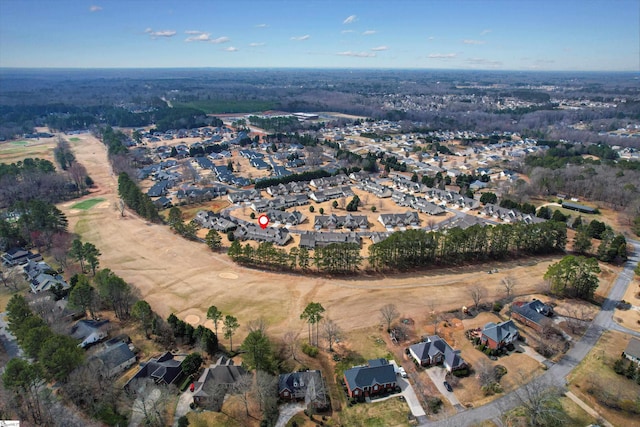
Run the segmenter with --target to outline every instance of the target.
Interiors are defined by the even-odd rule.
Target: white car
[[[407,374],[404,368],[403,367],[399,367],[398,370],[398,374],[403,378],[407,378]]]

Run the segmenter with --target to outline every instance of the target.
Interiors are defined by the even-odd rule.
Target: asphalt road
[[[605,330],[614,330],[640,337],[640,333],[628,329],[614,322],[613,315],[616,304],[621,300],[634,275],[633,271],[640,258],[640,242],[629,240],[627,241],[634,246],[634,252],[629,257],[604,303],[582,338],[575,342],[573,346],[561,360],[550,368],[542,375],[534,380],[533,383],[549,387],[553,386],[562,387],[566,386],[566,377],[584,358],[596,343]],[[486,420],[499,420],[502,414],[521,404],[520,396],[524,396],[524,389],[521,387],[486,405],[458,413],[440,421],[429,422],[421,424],[435,427],[456,426],[466,426]]]

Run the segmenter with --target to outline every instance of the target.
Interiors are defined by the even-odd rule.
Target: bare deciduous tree
[[[260,332],[264,335],[266,335],[267,323],[265,318],[263,317],[259,317],[248,322],[247,325],[249,332]]]
[[[332,344],[341,338],[342,332],[339,326],[330,318],[326,318],[323,323],[324,338],[327,340],[329,347],[329,352],[333,351]]]
[[[166,412],[168,408],[168,402],[175,396],[176,391],[174,386],[157,385],[151,378],[136,379],[130,384],[127,390],[127,395],[132,401],[132,410],[131,421],[134,422],[134,417],[139,419],[139,423],[143,424],[147,426],[160,427],[168,425],[166,418]]]
[[[480,303],[487,293],[485,288],[479,286],[475,286],[470,289],[470,295],[473,300],[474,304],[474,307],[477,311]]]
[[[10,289],[14,291],[18,291],[20,285],[24,283],[24,280],[20,271],[19,267],[8,267],[2,264],[0,267],[0,280],[5,287]]]
[[[380,310],[380,314],[381,320],[387,324],[387,331],[390,331],[391,327],[391,323],[400,315],[394,303],[390,303],[383,306]]]
[[[283,336],[283,340],[287,352],[289,357],[297,361],[296,355],[296,351],[297,339],[299,334],[295,332],[291,331],[287,331]]]
[[[514,411],[507,414],[518,414],[526,418],[528,426],[540,427],[545,426],[561,426],[566,424],[566,415],[559,399],[563,395],[563,391],[556,387],[550,387],[541,381],[536,380],[532,381],[526,381],[523,374],[521,384],[524,384],[515,394],[520,404],[521,411]]]
[[[502,286],[505,288],[506,294],[506,298],[509,299],[512,295],[514,289],[516,285],[516,281],[514,277],[510,276],[505,276],[501,281]]]
[[[245,409],[246,416],[251,416],[249,410],[249,404],[251,400],[251,392],[253,388],[253,378],[251,374],[246,374],[241,376],[233,385],[231,390],[232,394],[238,398],[242,403]]]

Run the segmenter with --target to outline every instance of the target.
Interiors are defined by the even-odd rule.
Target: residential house
[[[392,196],[393,190],[389,187],[371,181],[365,180],[366,181],[361,181],[356,185],[363,190],[373,194],[380,198],[387,198]]]
[[[531,327],[537,331],[542,332],[543,328],[551,322],[547,319],[553,315],[553,311],[551,307],[541,302],[540,300],[534,299],[533,301],[526,303],[521,301],[519,302],[514,302],[511,307],[512,317],[527,326]]]
[[[20,247],[15,247],[10,249],[1,256],[4,265],[9,267],[18,265],[22,265],[30,261],[28,260],[38,261],[42,260],[42,256],[39,254],[35,254]]]
[[[460,357],[460,350],[455,350],[443,339],[436,335],[425,337],[422,342],[413,345],[409,347],[409,352],[413,359],[422,366],[429,366],[442,363],[449,372],[462,369],[467,366],[466,362]]]
[[[237,229],[238,224],[228,219],[219,216],[211,211],[206,211],[202,210],[197,213],[194,221],[204,228],[213,229],[217,231],[226,233],[226,232]]]
[[[266,214],[271,222],[289,225],[296,225],[300,224],[306,220],[306,216],[300,212],[296,210],[292,212],[288,212],[280,210],[270,210],[266,212]]]
[[[307,196],[303,194],[293,195],[278,196],[271,199],[262,198],[255,201],[250,205],[252,209],[257,212],[264,212],[270,209],[277,210],[284,210],[291,207],[304,205],[309,203],[309,200]]]
[[[249,202],[250,201],[257,200],[261,198],[260,191],[261,190],[251,189],[250,190],[240,191],[228,194],[228,198],[231,203]]]
[[[135,364],[136,360],[136,356],[131,350],[130,345],[121,340],[113,342],[110,341],[106,342],[103,350],[96,354],[92,357],[100,361],[106,370],[108,375],[112,377],[126,370]]]
[[[307,370],[305,371],[282,374],[279,376],[278,387],[278,394],[280,399],[286,401],[308,401],[318,410],[322,410],[328,408],[329,404],[329,400],[325,385],[320,370]]]
[[[314,221],[314,226],[315,230],[326,229],[332,230],[342,228],[346,228],[352,231],[357,228],[364,230],[368,229],[368,219],[366,215],[362,216],[349,214],[345,216],[338,216],[334,214],[328,215],[316,215]]]
[[[503,348],[510,344],[517,339],[519,335],[518,330],[513,321],[514,320],[508,320],[497,324],[493,322],[490,322],[485,325],[482,331],[481,339],[481,343],[494,350]]]
[[[336,187],[328,188],[324,190],[319,190],[311,192],[308,197],[313,200],[319,203],[329,200],[344,197],[348,197],[353,196],[353,192],[349,186],[343,186],[341,187]]]
[[[198,406],[204,407],[216,411],[220,411],[226,394],[233,385],[243,376],[247,374],[246,370],[241,366],[235,366],[232,359],[222,356],[216,362],[205,369],[197,381],[193,383],[193,403]]]
[[[291,238],[290,234],[286,228],[267,227],[263,229],[259,226],[255,224],[250,223],[248,224],[241,224],[234,232],[235,239],[244,240],[253,240],[261,242],[271,242],[277,245],[282,246],[286,245]]]
[[[396,228],[402,228],[411,227],[418,228],[421,222],[417,212],[406,211],[408,212],[397,214],[381,214],[378,219],[378,220],[383,226],[389,230]]]
[[[308,182],[299,182],[295,181],[290,183],[284,184],[281,183],[277,185],[265,188],[267,193],[272,196],[284,196],[292,194],[306,194],[308,191]]]
[[[393,365],[388,363],[385,359],[368,360],[368,365],[364,366],[357,366],[345,371],[343,377],[349,397],[360,399],[371,396],[394,390],[397,385],[396,378],[396,374]]]
[[[146,363],[142,364],[140,370],[125,384],[125,389],[127,389],[138,380],[147,378],[151,378],[155,383],[168,385],[179,382],[182,377],[182,363],[185,357],[173,355],[171,352],[167,352],[158,357],[149,359]]]
[[[353,232],[346,233],[332,232],[314,232],[302,232],[300,235],[300,241],[299,246],[311,249],[318,247],[323,247],[333,243],[353,243],[361,245],[361,237]]]
[[[340,174],[334,176],[315,179],[311,180],[309,183],[310,186],[315,188],[319,190],[326,189],[331,187],[342,186],[350,183],[349,177],[344,174]]]
[[[640,340],[636,338],[632,338],[623,352],[623,356],[628,359],[635,363],[640,365]]]
[[[82,340],[78,347],[85,348],[104,339],[108,336],[108,332],[111,326],[108,320],[92,320],[84,319],[78,321],[71,329],[70,334],[74,339]]]
[[[164,196],[166,195],[168,190],[171,186],[171,182],[167,180],[162,180],[157,182],[147,191],[147,195],[150,197],[157,197]]]

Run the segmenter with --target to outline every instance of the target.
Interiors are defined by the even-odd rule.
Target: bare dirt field
[[[262,315],[269,322],[271,334],[278,335],[290,330],[305,332],[306,325],[298,317],[309,301],[319,301],[327,310],[326,315],[336,321],[344,331],[350,331],[377,324],[380,306],[390,302],[395,303],[404,315],[417,319],[425,316],[427,304],[433,303],[441,311],[458,308],[472,303],[468,288],[480,284],[488,289],[487,301],[504,295],[499,281],[508,274],[517,280],[516,294],[521,295],[532,293],[539,288],[548,265],[559,258],[548,257],[439,270],[416,274],[412,273],[383,276],[361,276],[350,278],[333,278],[271,273],[237,266],[224,255],[210,252],[205,245],[187,241],[176,235],[168,227],[148,223],[129,212],[122,218],[117,210],[117,177],[112,174],[103,144],[89,134],[83,134],[71,143],[77,158],[87,169],[97,186],[87,198],[103,197],[105,201],[87,210],[70,209],[78,200],[61,204],[60,208],[68,215],[70,230],[80,234],[83,240],[94,243],[102,253],[100,264],[111,269],[137,288],[155,311],[165,318],[172,312],[184,319],[190,315],[198,316],[198,324],[205,324],[207,307],[215,305],[225,312],[236,316],[242,325]],[[247,332],[242,326],[233,340],[238,344]],[[499,268],[499,273],[487,275],[489,268]]]

